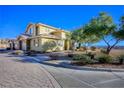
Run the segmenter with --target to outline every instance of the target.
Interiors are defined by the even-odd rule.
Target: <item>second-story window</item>
[[[36,26],[36,30],[35,35],[39,35],[40,28],[38,27],[40,26]]]
[[[31,36],[33,33],[33,28],[30,28],[29,33]]]

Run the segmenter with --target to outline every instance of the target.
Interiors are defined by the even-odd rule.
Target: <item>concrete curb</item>
[[[96,67],[98,68],[93,67],[89,67],[85,66],[81,67],[83,66],[75,66],[67,64],[68,65],[62,65],[63,67],[75,69],[79,70],[83,70],[96,71],[101,71],[114,72],[124,72],[124,69],[120,69],[108,68],[102,68]]]

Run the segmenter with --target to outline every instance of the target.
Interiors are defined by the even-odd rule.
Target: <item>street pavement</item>
[[[117,88],[121,88],[122,87],[123,89],[124,85],[124,73],[122,72],[109,72],[93,71],[77,70],[73,69],[63,68],[57,67],[53,67],[45,66],[47,69],[54,77],[59,83],[62,86],[60,87],[71,88],[93,88],[91,87],[96,88],[115,88],[113,87]]]
[[[61,61],[63,60],[53,61],[44,61],[50,58],[46,56],[41,55],[43,56],[34,57],[26,56],[12,56],[5,53],[6,54],[0,54],[0,87],[52,87],[56,87],[54,83],[56,83],[60,85],[60,87],[67,88],[124,88],[124,72],[116,72],[98,71],[82,70],[71,68],[64,67],[61,63],[60,64],[56,64],[56,62],[63,62]],[[50,78],[47,76],[46,72],[48,72],[50,77],[51,76],[54,80],[54,82],[51,82]],[[63,63],[67,61],[65,60],[64,60]],[[55,82],[56,81],[58,82]]]
[[[38,59],[37,57],[32,58],[38,62],[41,62],[41,66],[45,68],[46,70],[50,72],[52,76],[57,80],[61,87],[66,88],[124,88],[124,72],[119,72],[105,71],[101,71],[85,70],[81,70],[73,68],[66,66],[67,64],[65,63],[69,60],[65,61],[67,60],[61,60],[47,61],[43,62],[39,61],[42,59]]]

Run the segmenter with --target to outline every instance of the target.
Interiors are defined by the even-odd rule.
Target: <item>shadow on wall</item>
[[[43,52],[49,52],[56,51],[60,51],[60,49],[56,41],[47,41],[47,43],[46,41],[42,47]]]

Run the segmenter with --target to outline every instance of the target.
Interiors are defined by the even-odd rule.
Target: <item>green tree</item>
[[[101,39],[96,35],[91,32],[90,34],[90,30],[93,28],[91,28],[92,26],[91,25],[93,24],[87,24],[82,28],[84,29],[82,34],[82,38],[84,38],[84,42],[88,47],[89,45],[90,44],[95,43],[99,41]],[[95,26],[94,25],[94,27],[95,27]]]
[[[81,43],[85,40],[81,37],[83,30],[84,29],[80,28],[78,29],[77,29],[73,31],[72,30],[72,35],[71,39],[72,39],[74,43],[78,43],[79,44],[78,47],[79,49],[81,47]]]
[[[86,28],[85,33],[88,33],[90,35],[96,35],[96,37],[99,37],[99,40],[103,40],[106,44],[107,46],[106,53],[109,54],[112,48],[113,48],[121,41],[120,37],[123,37],[118,34],[122,32],[119,30],[118,32],[117,25],[115,25],[111,16],[104,12],[100,12],[102,13],[99,13],[99,15],[91,20],[87,26],[87,30]]]
[[[89,24],[86,25],[80,28],[73,31],[72,34],[72,39],[76,41],[74,42],[76,42],[79,44],[78,48],[80,48],[81,44],[84,44],[85,46],[89,46],[89,44],[95,43],[99,41],[99,37],[98,37],[94,34],[88,33],[90,32],[86,30],[89,30]]]

